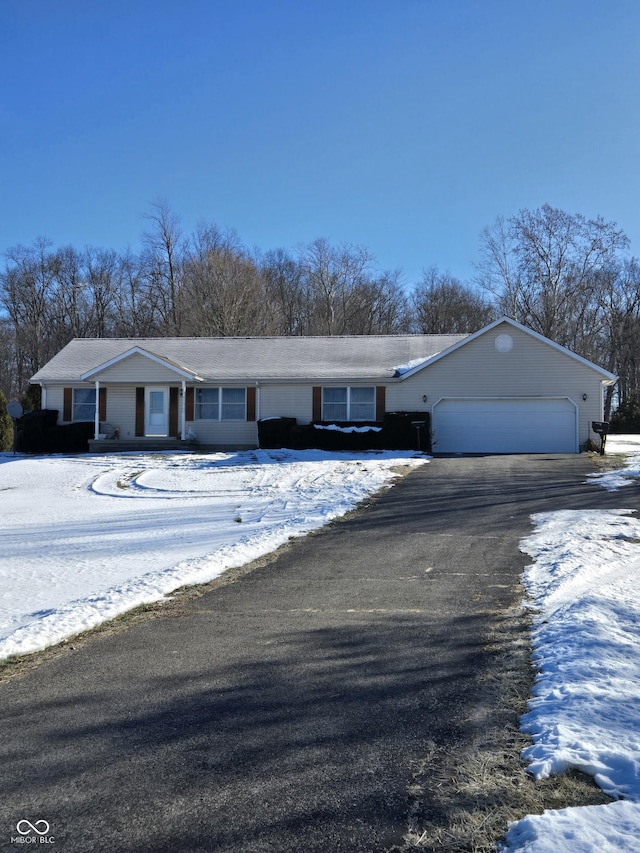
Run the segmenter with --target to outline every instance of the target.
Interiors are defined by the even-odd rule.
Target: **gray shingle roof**
[[[419,359],[428,359],[464,339],[467,335],[402,335],[397,336],[272,337],[226,338],[164,338],[74,339],[32,377],[32,382],[77,382],[87,372],[137,347],[198,375],[206,381],[231,381],[304,380],[391,379],[396,368]]]

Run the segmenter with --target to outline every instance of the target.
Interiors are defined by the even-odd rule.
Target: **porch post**
[[[180,416],[181,428],[180,430],[181,440],[186,442],[186,380],[183,378],[181,387]]]
[[[94,439],[98,440],[100,430],[99,409],[100,385],[99,380],[95,380],[95,404],[94,427]]]

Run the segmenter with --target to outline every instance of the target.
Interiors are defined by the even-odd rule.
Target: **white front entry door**
[[[169,418],[169,391],[168,387],[159,387],[147,387],[145,390],[145,436],[164,437],[168,436]]]

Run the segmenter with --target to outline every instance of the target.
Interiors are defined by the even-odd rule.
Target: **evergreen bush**
[[[10,451],[13,447],[13,422],[7,411],[7,401],[4,393],[0,390],[0,452],[5,451]]]
[[[623,402],[613,414],[610,419],[610,432],[620,434],[635,434],[640,433],[640,393],[636,393]]]

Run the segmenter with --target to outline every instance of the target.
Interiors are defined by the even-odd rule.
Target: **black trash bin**
[[[297,423],[296,418],[286,417],[274,417],[258,420],[258,438],[260,447],[266,449],[275,449],[290,446],[290,434],[292,429]]]

